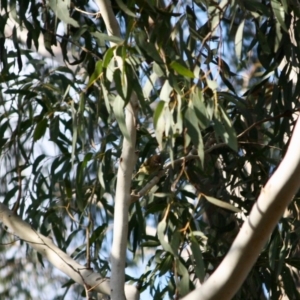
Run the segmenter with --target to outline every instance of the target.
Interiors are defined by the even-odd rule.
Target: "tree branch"
[[[183,300],[198,300],[231,299],[241,286],[258,257],[262,249],[287,206],[293,198],[300,186],[300,121],[299,116],[286,154],[278,168],[262,190],[258,199],[252,209],[248,218],[244,223],[240,231],[232,245],[228,253],[218,268],[200,288],[187,295]]]
[[[10,210],[4,204],[0,203],[0,220],[8,229],[10,233],[15,235],[28,244],[45,258],[58,269],[78,283],[82,285],[87,286],[102,294],[110,295],[110,280],[107,278],[103,278],[97,273],[83,265],[78,263],[55,245],[51,239],[39,233],[28,224]],[[131,285],[125,285],[125,293],[128,300],[135,300],[139,299],[139,293],[135,287]]]
[[[137,157],[135,154],[136,136],[136,120],[138,105],[136,95],[133,93],[129,102],[125,108],[125,120],[127,129],[129,133],[130,141],[123,137],[122,153],[120,158],[117,179],[116,193],[114,211],[113,243],[111,253],[111,298],[114,300],[126,300],[124,292],[126,253],[127,247],[128,225],[129,220],[128,215],[129,206],[131,202],[130,189],[132,176]],[[107,34],[120,37],[120,28],[112,9],[110,1],[106,0],[97,0],[95,1],[99,8],[102,17],[106,26]],[[119,69],[123,72],[123,60],[119,57],[115,56]],[[112,47],[116,44],[110,43]]]

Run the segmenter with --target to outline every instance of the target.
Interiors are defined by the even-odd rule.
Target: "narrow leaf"
[[[69,13],[71,5],[70,0],[61,1],[59,0],[49,0],[49,4],[51,8],[58,18],[67,24],[69,24],[73,26],[74,27],[79,27],[79,25],[77,21],[70,17]]]
[[[113,57],[114,53],[116,47],[112,47],[108,49],[105,53],[103,59],[103,68],[107,68]]]
[[[166,80],[163,85],[161,89],[160,95],[160,99],[165,101],[169,101],[170,99],[170,94],[173,90],[173,87],[170,85],[169,80]]]
[[[204,129],[209,125],[209,121],[207,112],[205,111],[207,110],[204,102],[203,93],[200,89],[196,89],[192,95],[191,97],[192,99],[195,112],[196,115],[201,128]]]
[[[173,61],[172,63],[171,61],[170,67],[173,69],[179,74],[186,77],[193,78],[194,78],[194,75],[192,71],[186,68],[186,67],[175,61]]]
[[[42,119],[36,126],[35,130],[34,131],[33,137],[34,141],[40,140],[39,139],[43,136],[44,136],[45,133],[47,128],[47,119]]]
[[[122,98],[119,95],[115,97],[113,104],[113,110],[117,121],[120,129],[123,135],[127,140],[127,141],[131,143],[130,135],[126,126],[125,118],[124,107],[125,103]]]
[[[122,10],[128,15],[134,18],[136,18],[136,14],[129,9],[125,3],[121,0],[116,0],[117,3],[121,10]]]
[[[245,22],[245,20],[243,20],[238,27],[235,37],[235,47],[236,55],[238,60],[241,60],[242,56],[242,52],[243,38],[243,33]]]
[[[77,140],[78,136],[78,115],[76,111],[74,106],[74,102],[72,100],[71,104],[72,120],[72,148],[71,157],[72,165],[73,165],[75,157],[75,153]]]
[[[288,30],[285,23],[285,15],[284,8],[278,0],[272,0],[271,3],[272,9],[277,19],[281,26],[284,31],[288,32]]]
[[[230,210],[236,213],[242,212],[241,210],[234,206],[229,203],[216,199],[216,198],[205,195],[203,195],[207,200],[208,202],[224,209]]]
[[[226,138],[225,142],[235,151],[239,150],[238,149],[238,145],[236,133],[231,123],[231,122],[226,113],[221,106],[219,106],[219,110],[221,111],[224,127],[228,135],[228,138]]]
[[[193,258],[195,262],[195,272],[197,276],[201,283],[204,281],[205,273],[205,268],[201,250],[200,251],[200,247],[195,237],[193,235],[190,237],[191,243],[191,247]]]
[[[120,44],[123,43],[123,39],[119,38],[121,37],[114,36],[110,36],[104,33],[96,32],[91,32],[90,34],[96,38],[96,40],[97,38],[99,43],[102,43],[106,41],[112,42],[116,44]]]
[[[93,73],[90,78],[86,88],[86,90],[92,85],[93,85],[95,81],[99,79],[102,73],[103,62],[100,60],[96,63],[95,68],[95,69]]]
[[[180,296],[182,297],[186,295],[190,292],[190,281],[189,274],[187,269],[181,261],[177,258],[176,257],[175,262],[177,271],[180,276],[181,274],[181,279],[178,284],[178,288]]]
[[[40,164],[46,157],[46,155],[42,154],[40,155],[35,159],[33,164],[32,167],[32,174],[36,174],[37,170],[37,169]]]
[[[153,119],[156,136],[157,141],[160,146],[161,150],[162,148],[162,146],[163,134],[165,130],[165,124],[163,116],[163,112],[165,104],[165,101],[160,101],[157,106],[154,113]]]
[[[185,122],[187,129],[187,133],[190,137],[194,145],[196,146],[201,163],[203,164],[204,160],[204,147],[201,133],[199,128],[198,121],[197,117],[195,113],[194,108],[191,101],[190,101],[187,109],[185,115]]]
[[[162,220],[158,225],[157,232],[158,238],[164,250],[174,255],[173,251],[169,243],[165,241],[165,236],[164,231],[165,233],[166,225],[167,225],[165,220]]]

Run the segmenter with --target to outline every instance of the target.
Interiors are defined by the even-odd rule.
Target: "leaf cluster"
[[[69,8],[65,1],[51,1],[47,4],[29,1],[2,1],[1,6],[5,13],[0,17],[0,52],[1,56],[0,93],[0,155],[5,175],[1,179],[1,196],[4,203],[16,207],[19,214],[30,220],[32,226],[44,234],[52,234],[55,241],[63,250],[75,249],[71,255],[97,270],[104,276],[109,273],[110,229],[114,211],[113,202],[122,139],[130,139],[125,123],[124,109],[133,93],[137,96],[140,109],[137,125],[136,154],[139,158],[136,170],[153,154],[160,152],[165,163],[171,165],[158,183],[142,198],[131,204],[128,241],[128,267],[138,265],[143,257],[147,262],[147,266],[140,276],[127,277],[139,284],[142,291],[148,289],[154,300],[168,297],[176,299],[185,295],[212,273],[226,254],[244,219],[248,214],[261,189],[284,155],[294,122],[293,114],[298,108],[299,82],[290,80],[300,52],[288,30],[293,29],[296,42],[299,36],[298,11],[293,3],[285,0],[259,1],[209,1],[173,2],[166,8],[151,1],[117,1],[113,6],[120,21],[123,38],[107,36],[101,20],[79,11],[94,11],[87,1],[74,1]],[[297,245],[299,221],[296,199],[278,225],[248,278],[235,299],[258,299],[266,294],[275,299],[286,293],[290,299],[298,299],[297,284],[299,280],[299,250]],[[56,45],[60,45],[59,51],[66,65],[48,63],[35,53],[40,47],[40,35],[44,40],[45,47],[52,56]],[[132,179],[132,191],[139,190],[157,174],[150,174]],[[5,36],[5,27],[10,16],[16,21],[10,38]],[[26,46],[18,40],[19,29],[27,29]],[[123,69],[116,68],[115,58],[122,61]],[[287,62],[283,69],[279,68],[284,56]],[[14,50],[6,46],[11,38]],[[109,49],[109,40],[117,44]]]

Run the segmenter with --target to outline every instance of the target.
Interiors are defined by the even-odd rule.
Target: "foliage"
[[[96,18],[80,11],[96,12],[94,3],[80,0],[71,3],[70,10],[67,1],[2,1],[0,18],[1,90],[0,138],[2,203],[12,206],[42,234],[51,234],[59,247],[105,276],[109,275],[110,226],[113,219],[113,202],[122,138],[128,138],[123,109],[133,92],[138,96],[140,108],[136,147],[139,159],[136,169],[151,155],[160,152],[165,162],[172,165],[158,183],[143,198],[131,204],[128,241],[128,256],[129,266],[139,265],[143,257],[148,263],[140,276],[128,276],[128,280],[136,281],[142,290],[148,289],[153,299],[177,298],[186,294],[213,272],[227,252],[245,217],[249,212],[262,187],[284,154],[294,122],[292,115],[298,108],[299,82],[290,78],[300,53],[292,38],[291,29],[297,42],[300,37],[297,5],[293,1],[281,0],[263,1],[200,1],[170,2],[168,6],[156,5],[154,1],[116,1],[118,5],[112,4],[122,29],[122,39],[107,36],[101,17]],[[275,299],[286,293],[290,299],[298,299],[299,254],[298,247],[299,218],[296,198],[276,228],[244,284],[235,299],[257,299],[268,295]],[[42,48],[40,36],[49,54],[62,55],[66,64],[59,64],[52,60],[42,59],[37,49]],[[132,191],[139,191],[154,175],[140,175],[132,180]],[[114,52],[125,63],[122,71],[115,68]],[[6,31],[9,19],[14,23],[11,36]],[[22,29],[27,32],[26,43],[19,39]],[[110,49],[107,41],[114,41],[117,45]],[[280,64],[285,56],[287,63],[283,70]],[[150,232],[149,227],[158,229],[154,235]]]

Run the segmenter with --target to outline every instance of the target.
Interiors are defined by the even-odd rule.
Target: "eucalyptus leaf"
[[[194,78],[194,73],[190,70],[184,66],[179,63],[175,61],[173,61],[172,63],[171,61],[170,67],[173,69],[179,74],[186,77],[190,78]]]
[[[43,119],[37,124],[33,135],[34,141],[36,141],[43,137],[45,134],[47,127],[48,122],[47,119],[43,118],[45,119]]]
[[[165,232],[167,225],[165,220],[163,218],[163,220],[159,222],[157,229],[157,235],[160,243],[164,250],[172,254],[174,254],[173,250],[169,243],[165,240]]]
[[[205,275],[205,267],[203,259],[201,249],[200,251],[200,247],[195,237],[193,235],[190,237],[191,245],[192,255],[194,259],[195,263],[195,271],[197,276],[201,283],[204,281]]]
[[[210,196],[204,195],[203,195],[206,199],[209,202],[214,205],[222,208],[225,209],[229,210],[233,212],[238,213],[243,212],[240,209],[227,202],[222,201]]]
[[[198,121],[194,108],[191,101],[190,101],[187,109],[185,113],[184,119],[187,129],[187,133],[190,137],[192,141],[192,142],[196,147],[202,165],[204,161],[204,147],[201,133],[199,128]]]
[[[114,100],[113,103],[113,110],[117,121],[120,129],[123,135],[128,141],[130,144],[131,142],[131,138],[128,131],[125,120],[125,114],[124,109],[125,103],[121,96],[117,95]]]
[[[245,22],[245,20],[244,20],[239,24],[235,37],[235,49],[237,57],[237,59],[241,60],[242,58],[242,54],[243,38],[243,34]]]
[[[79,27],[79,25],[77,21],[70,17],[70,13],[69,10],[71,5],[71,1],[69,0],[60,1],[58,0],[49,0],[49,5],[54,12],[57,16],[60,19],[67,24],[69,24],[73,26],[74,27]]]

